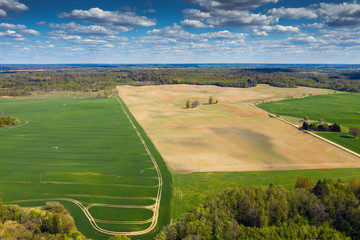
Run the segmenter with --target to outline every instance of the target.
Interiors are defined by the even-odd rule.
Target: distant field
[[[257,106],[267,111],[278,115],[295,117],[291,122],[296,122],[300,118],[308,116],[310,120],[317,120],[322,119],[327,122],[332,123],[336,122],[342,126],[343,133],[329,133],[315,132],[319,135],[359,153],[360,153],[360,140],[352,138],[347,133],[347,128],[354,126],[360,127],[360,94],[354,93],[350,94],[338,94],[314,96],[298,99],[291,99],[274,102],[268,102],[260,104]]]
[[[138,87],[124,86],[118,87],[119,93],[162,155],[171,171],[178,173],[203,172],[246,171],[290,170],[305,169],[342,168],[355,168],[360,167],[360,159],[292,127],[276,119],[270,118],[268,114],[251,106],[255,102],[278,100],[284,99],[288,95],[295,97],[301,97],[320,94],[328,94],[330,90],[300,87],[296,88],[279,88],[262,85],[251,88],[232,88],[211,86],[177,85],[163,85]],[[195,109],[184,109],[186,100],[196,100],[200,101],[200,106]],[[209,105],[207,99],[211,96],[220,101],[218,105]],[[341,162],[338,161],[339,151],[341,155]]]
[[[314,186],[318,180],[328,178],[334,180],[340,179],[347,181],[360,176],[360,169],[323,169],[321,170],[301,170],[279,171],[247,172],[230,172],[218,173],[214,172],[206,173],[176,174],[174,176],[174,194],[172,203],[171,216],[172,221],[176,221],[185,213],[191,210],[205,201],[206,197],[223,191],[226,189],[248,187],[254,185],[267,187],[271,183],[277,186],[283,186],[290,189],[294,188],[296,181],[299,176],[306,177],[311,177]]]
[[[73,215],[79,230],[89,237],[97,239],[108,239],[109,235],[98,232],[91,226],[83,211],[75,204],[74,200],[79,201],[94,218],[97,225],[106,230],[117,232],[129,232],[145,230],[155,224],[154,231],[144,237],[151,238],[152,234],[161,226],[168,223],[171,177],[162,159],[146,135],[125,106],[123,110],[117,98],[95,98],[91,99],[56,99],[34,100],[20,100],[0,99],[0,111],[17,117],[22,121],[21,125],[11,128],[4,128],[0,129],[1,142],[0,147],[0,197],[5,202],[14,202],[24,206],[39,205],[46,201],[59,201],[67,207]],[[160,168],[164,182],[162,189],[163,196],[158,221],[155,220],[159,211],[156,205],[160,187],[159,182],[159,175],[149,155],[139,137],[125,114],[124,110],[128,113]]]
[[[360,94],[356,93],[348,94],[341,94],[324,95],[305,97],[307,98],[290,99],[274,102],[265,102],[257,106],[269,112],[281,115],[290,116],[301,118],[308,116],[312,120],[316,120],[322,119],[333,124],[335,122],[346,127],[356,126],[360,127]]]

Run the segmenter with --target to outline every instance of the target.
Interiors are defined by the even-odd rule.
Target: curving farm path
[[[143,235],[151,232],[156,226],[158,222],[160,204],[162,192],[163,185],[163,181],[161,172],[159,167],[155,159],[137,128],[126,111],[121,101],[116,96],[116,99],[120,105],[127,118],[136,132],[147,153],[152,161],[156,170],[158,177],[158,186],[149,186],[152,187],[158,187],[157,195],[155,199],[155,204],[147,206],[131,205],[115,205],[95,203],[89,205],[85,207],[80,201],[70,198],[48,198],[36,199],[22,200],[7,202],[10,203],[35,202],[44,201],[63,201],[70,202],[76,205],[81,209],[92,226],[96,231],[106,234],[113,235],[126,235],[130,236]],[[148,209],[153,211],[153,215],[150,219],[143,221],[115,221],[99,220],[94,218],[89,211],[89,209],[94,206],[104,206],[108,207],[129,208],[129,209],[138,208]],[[102,228],[97,225],[97,222],[101,223],[104,222],[124,224],[136,224],[151,223],[151,225],[146,229],[138,231],[126,232],[120,232],[107,230]],[[96,184],[99,185],[124,186],[128,186],[130,185],[114,184]],[[71,182],[66,183],[67,184],[76,184]],[[138,199],[145,199],[143,197]],[[56,183],[55,181],[50,183]],[[136,199],[134,196],[132,199]]]

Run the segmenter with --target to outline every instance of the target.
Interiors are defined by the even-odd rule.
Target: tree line
[[[318,181],[313,187],[310,178],[299,178],[295,189],[289,190],[282,187],[276,187],[272,184],[267,188],[256,186],[245,188],[227,190],[223,193],[208,197],[206,202],[195,208],[176,223],[165,227],[155,238],[171,240],[180,239],[241,239],[360,239],[360,180],[357,178],[348,183],[339,180],[335,182],[327,179]]]
[[[186,84],[203,85],[214,85],[224,87],[233,87],[244,88],[253,87],[259,84],[267,84],[278,87],[292,87],[303,86],[319,88],[325,88],[350,92],[360,92],[360,74],[359,70],[324,70],[303,68],[299,67],[295,68],[253,68],[237,66],[218,67],[212,66],[196,68],[163,67],[151,69],[128,67],[77,67],[60,69],[54,65],[54,69],[47,68],[43,71],[13,72],[4,72],[0,74],[0,96],[12,96],[27,95],[34,91],[81,91],[94,92],[112,89],[116,86],[125,84],[136,85]]]

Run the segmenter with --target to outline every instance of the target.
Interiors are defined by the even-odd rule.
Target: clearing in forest
[[[153,234],[169,221],[169,205],[171,177],[159,154],[120,98],[91,98],[87,99],[64,99],[18,100],[0,99],[0,110],[28,122],[20,127],[0,129],[1,140],[0,149],[0,197],[6,203],[15,203],[25,206],[36,206],[48,201],[59,201],[68,208],[74,217],[79,230],[89,237],[96,239],[106,239],[115,234],[136,235]]]
[[[222,171],[253,171],[307,169],[334,168],[353,168],[360,167],[360,159],[297,129],[269,116],[264,112],[251,106],[256,102],[285,99],[285,97],[290,95],[294,98],[321,94],[328,94],[330,90],[301,87],[291,89],[287,88],[278,88],[265,85],[245,89],[210,86],[178,85],[164,85],[160,86],[145,86],[141,87],[125,86],[118,87],[119,94],[147,133],[171,170],[178,173]],[[185,109],[186,100],[192,101],[196,100],[200,101],[200,106],[194,109]],[[213,105],[208,105],[208,99],[211,95],[220,103]]]

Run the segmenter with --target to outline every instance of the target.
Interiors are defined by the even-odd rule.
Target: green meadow
[[[13,202],[23,206],[36,206],[48,201],[58,201],[62,203],[70,210],[80,231],[88,237],[96,239],[108,239],[109,235],[97,232],[91,225],[80,208],[71,202],[60,200],[64,198],[76,200],[82,203],[96,220],[98,226],[105,229],[118,232],[144,230],[149,227],[151,223],[142,223],[153,217],[153,212],[145,207],[154,205],[158,193],[159,185],[158,175],[153,163],[138,136],[116,98],[90,98],[86,99],[62,99],[18,100],[0,99],[0,111],[7,115],[15,116],[23,122],[18,126],[0,129],[1,142],[0,147],[0,197],[4,203]],[[124,107],[146,143],[160,168],[164,182],[158,224],[152,232],[139,238],[151,238],[164,224],[168,224],[171,192],[171,177],[161,157],[142,129],[125,106]],[[137,220],[142,224],[130,223]]]
[[[301,119],[307,116],[310,120],[317,121],[321,119],[329,123],[337,123],[341,125],[342,129],[342,133],[331,133],[317,132],[315,133],[354,151],[360,153],[360,141],[349,136],[347,132],[349,128],[353,126],[360,127],[360,94],[354,93],[347,94],[342,92],[341,94],[321,95],[302,98],[290,99],[273,102],[267,102],[256,105],[268,112],[269,112],[283,116],[295,117]]]

